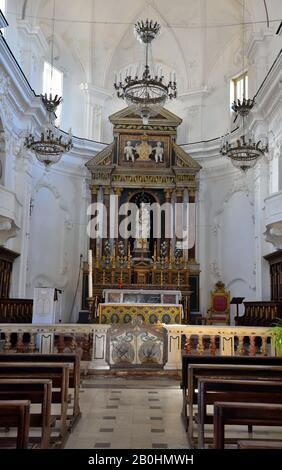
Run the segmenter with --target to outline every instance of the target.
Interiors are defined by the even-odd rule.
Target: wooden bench
[[[52,381],[44,379],[0,379],[0,400],[21,400],[25,399],[30,401],[31,404],[39,404],[41,408],[41,413],[32,413],[32,407],[30,413],[30,428],[35,427],[41,427],[41,432],[40,447],[45,449],[49,448],[50,443],[51,423],[51,409],[52,387]]]
[[[217,356],[195,355],[188,354],[186,353],[182,353],[182,372],[181,383],[180,385],[183,390],[186,390],[188,385],[188,368],[189,364],[219,364],[226,365],[224,364],[243,365],[255,365],[276,366],[282,366],[282,357],[270,356]]]
[[[0,363],[3,362],[7,363],[10,362],[14,362],[29,363],[33,362],[46,363],[64,363],[69,364],[73,367],[69,371],[69,389],[73,389],[73,402],[72,415],[70,421],[70,428],[72,428],[78,421],[81,416],[79,401],[80,385],[80,358],[78,354],[72,353],[51,354],[27,353],[0,353]]]
[[[182,376],[180,385],[182,389],[183,399],[182,416],[183,420],[186,430],[188,429],[187,406],[188,377],[189,373],[188,370],[189,364],[212,364],[225,365],[229,364],[234,365],[263,365],[268,367],[271,366],[282,366],[282,357],[276,357],[254,356],[251,357],[247,356],[215,356],[195,355],[191,355],[186,353],[182,353]]]
[[[17,432],[16,449],[28,449],[29,432],[30,410],[30,400],[4,400],[0,402],[0,427],[17,427]]]
[[[57,364],[49,363],[41,364],[43,363],[14,363],[0,363],[0,378],[44,379],[48,379],[52,381],[52,404],[60,404],[60,433],[58,437],[61,439],[61,446],[63,446],[67,435],[67,417],[68,395],[69,373],[69,367],[67,364],[55,363]]]
[[[230,364],[190,364],[188,367],[188,386],[187,393],[183,398],[185,408],[182,412],[183,419],[186,419],[186,430],[188,427],[188,435],[189,443],[191,444],[193,440],[193,405],[197,403],[197,395],[195,391],[197,388],[197,380],[201,377],[211,377],[215,378],[219,376],[223,378],[245,378],[254,377],[261,380],[282,380],[282,366],[272,366],[266,367],[262,365],[244,365],[236,364],[238,365]],[[189,411],[189,417],[187,414],[187,406]]]
[[[237,441],[237,448],[240,449],[251,449],[262,450],[273,449],[282,450],[282,439],[281,441],[263,440],[255,440],[251,439],[249,440],[241,440]]]
[[[247,402],[243,403],[225,402],[215,402],[214,407],[214,447],[217,449],[223,449],[224,447],[225,425],[229,424],[236,425],[246,424],[246,423],[259,426],[282,426],[282,405],[277,404],[257,403],[251,403]],[[249,442],[249,447],[242,446],[241,448],[265,448],[263,447],[259,447],[258,443],[267,441],[254,441],[253,447],[252,446],[252,441]],[[280,442],[280,448],[282,448],[282,442]],[[248,441],[238,441],[247,443]]]
[[[204,448],[204,429],[207,405],[212,405],[216,402],[232,402],[271,403],[282,404],[282,381],[267,381],[239,379],[235,380],[230,380],[219,378],[200,378],[198,381],[198,448]],[[243,422],[242,424],[255,424],[257,423]]]

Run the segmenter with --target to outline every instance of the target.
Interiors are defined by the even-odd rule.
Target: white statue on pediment
[[[124,148],[124,152],[125,158],[127,161],[131,161],[133,162],[135,161],[134,152],[134,148],[131,144],[131,141],[127,141],[127,143],[125,147]]]
[[[163,159],[164,149],[161,142],[157,142],[157,146],[154,148],[155,152],[155,159],[156,163],[160,162],[161,164],[163,161]]]

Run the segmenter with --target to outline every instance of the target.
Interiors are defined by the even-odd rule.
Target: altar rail
[[[92,325],[70,324],[42,325],[22,324],[0,324],[1,344],[2,352],[33,352],[37,350],[43,353],[59,352],[58,353],[79,351],[82,359],[88,362],[89,369],[110,369],[108,356],[111,325],[90,324]],[[181,369],[181,352],[184,348],[187,354],[212,355],[244,355],[251,356],[260,355],[267,356],[276,355],[271,340],[271,328],[258,327],[199,326],[195,325],[161,325],[167,331],[167,359],[164,369],[170,369],[174,370]],[[128,325],[129,330],[134,326]]]
[[[32,299],[0,299],[0,323],[31,323],[32,319],[33,301]]]

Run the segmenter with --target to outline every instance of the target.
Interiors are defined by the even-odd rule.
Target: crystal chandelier
[[[62,98],[57,95],[53,98],[50,93],[49,99],[46,94],[41,96],[42,100],[48,113],[48,122],[45,128],[43,128],[39,139],[30,133],[26,138],[24,143],[25,147],[35,153],[37,159],[48,167],[53,164],[58,163],[64,153],[67,153],[72,147],[72,136],[70,130],[67,138],[64,139],[60,130],[56,127],[54,122],[56,118],[55,112],[57,108],[62,101]]]
[[[133,105],[136,111],[142,118],[144,126],[148,124],[149,118],[157,114],[160,107],[164,106],[168,99],[175,99],[177,95],[176,77],[175,73],[171,74],[169,82],[165,83],[161,68],[156,72],[149,66],[149,47],[160,31],[160,25],[156,22],[147,19],[146,21],[141,20],[136,23],[134,28],[136,36],[145,46],[146,56],[143,74],[139,75],[138,70],[133,74],[129,71],[126,75],[123,82],[121,74],[118,82],[116,73],[114,86],[117,92],[117,97],[124,99],[129,106]]]
[[[55,126],[56,112],[57,107],[61,104],[62,98],[57,95],[53,96],[51,92],[48,98],[47,94],[40,96],[47,112],[47,125],[41,129],[39,138],[31,133],[25,138],[24,146],[35,154],[36,158],[48,168],[53,164],[58,163],[64,153],[68,152],[72,147],[72,139],[71,130],[69,131],[68,138],[63,138],[62,132]],[[53,73],[54,51],[55,16],[56,0],[54,0],[53,5],[52,41],[51,54],[51,88],[52,86]]]

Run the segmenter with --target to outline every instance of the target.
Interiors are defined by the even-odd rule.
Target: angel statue
[[[161,164],[163,161],[163,156],[164,150],[162,146],[161,142],[157,142],[157,146],[154,148],[155,152],[155,159],[156,163],[160,162]]]
[[[127,143],[125,147],[124,148],[125,159],[128,161],[132,160],[130,161],[134,162],[135,161],[134,152],[134,148],[131,144],[131,141],[127,141]]]

